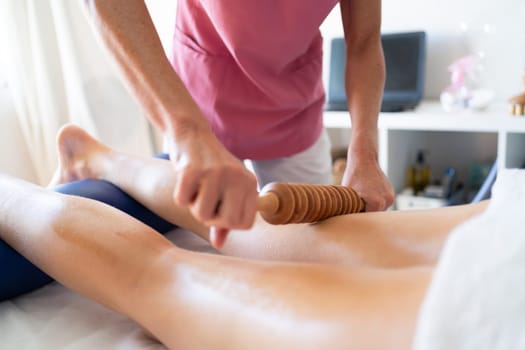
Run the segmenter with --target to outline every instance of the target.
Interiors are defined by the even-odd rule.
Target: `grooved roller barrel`
[[[364,211],[365,205],[364,200],[360,198],[354,190],[348,187],[332,185],[319,185],[272,182],[263,187],[260,193],[258,201],[258,209],[264,220],[272,224],[307,223],[313,223],[334,216]]]

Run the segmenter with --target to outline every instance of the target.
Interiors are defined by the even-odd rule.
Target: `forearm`
[[[354,156],[359,156],[366,155],[377,158],[377,128],[378,118],[383,91],[385,78],[385,69],[382,50],[378,37],[370,37],[361,47],[350,47],[347,51],[348,57],[346,71],[346,89],[348,100],[348,106],[352,121],[352,133],[350,150]]]
[[[196,125],[203,127],[208,126],[184,85],[171,66],[166,57],[150,16],[143,0],[85,0],[87,10],[98,33],[115,59],[129,87],[144,108],[147,116],[162,132],[172,135],[183,131],[188,127],[192,128]]]
[[[348,106],[352,120],[352,134],[350,151],[354,156],[377,157],[377,123],[385,80],[385,67],[381,41],[381,0],[340,0],[340,6],[346,45],[346,62],[345,83]]]

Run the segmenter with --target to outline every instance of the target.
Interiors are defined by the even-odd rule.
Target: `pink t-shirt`
[[[210,124],[215,134],[228,150],[241,159],[267,159],[285,157],[304,150],[313,144],[322,131],[322,110],[325,96],[322,81],[322,40],[319,27],[338,0],[179,0],[173,48],[172,64]]]

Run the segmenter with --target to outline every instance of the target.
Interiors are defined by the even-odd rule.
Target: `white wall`
[[[525,67],[525,0],[382,0],[382,32],[391,32],[421,30],[427,31],[427,64],[425,93],[427,98],[437,98],[442,89],[448,84],[449,76],[447,66],[454,60],[469,52],[486,51],[487,80],[491,88],[495,90],[498,100],[502,101],[522,90],[521,77]],[[339,12],[337,7],[330,15],[322,26],[322,31],[325,38],[325,52],[329,53],[328,46],[330,38],[343,35]],[[462,33],[461,23],[466,23],[470,29]],[[486,35],[481,34],[485,26],[490,30]]]

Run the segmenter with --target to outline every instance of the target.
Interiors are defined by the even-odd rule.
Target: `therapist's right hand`
[[[180,128],[176,135],[172,137],[168,136],[170,158],[176,172],[176,181],[173,196],[175,203],[188,208],[194,217],[209,227],[214,227],[215,231],[221,233],[212,235],[211,240],[219,236],[218,242],[212,242],[216,247],[222,245],[229,229],[248,229],[253,225],[257,208],[257,182],[253,173],[246,169],[242,162],[228,152],[215,136],[209,126],[196,123]]]

